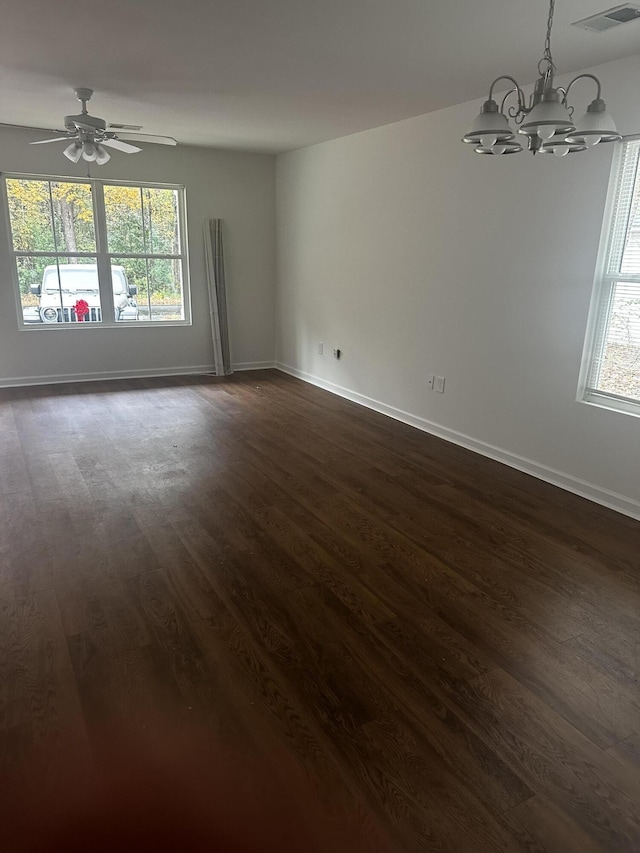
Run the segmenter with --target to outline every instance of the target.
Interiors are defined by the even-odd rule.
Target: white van
[[[42,284],[31,287],[31,292],[40,297],[39,316],[41,322],[49,324],[64,322],[78,322],[74,305],[80,300],[84,300],[89,306],[89,313],[84,316],[83,322],[97,322],[102,319],[99,292],[97,264],[61,264],[48,266],[44,269]],[[136,300],[137,286],[129,284],[123,266],[112,265],[111,269],[115,314],[115,320],[137,320],[139,316]]]

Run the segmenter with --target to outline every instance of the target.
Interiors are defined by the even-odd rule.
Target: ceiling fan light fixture
[[[111,158],[111,156],[102,145],[96,143],[96,156],[95,161],[98,165],[102,165],[108,162]]]
[[[76,163],[80,160],[83,152],[83,148],[81,142],[73,141],[69,146],[65,148],[63,152],[64,156],[68,158],[71,162]]]
[[[96,147],[94,143],[90,141],[84,142],[82,147],[83,149],[82,153],[83,159],[89,162],[96,161],[97,157],[97,152]]]
[[[509,127],[507,115],[518,125],[518,133],[526,137],[530,153],[554,153],[561,158],[569,153],[584,151],[602,141],[616,141],[622,139],[601,97],[601,84],[599,78],[590,73],[579,73],[566,87],[554,86],[555,66],[551,52],[551,34],[556,0],[549,0],[549,8],[544,52],[538,64],[538,78],[528,99],[515,79],[508,75],[500,75],[491,84],[488,97],[466,136],[461,140],[465,143],[475,143],[475,153],[500,155],[504,153],[514,153],[522,148],[513,148],[514,136],[501,136],[500,131]],[[577,81],[590,78],[597,86],[596,96],[578,123],[573,123],[574,108],[569,101],[570,91]],[[512,86],[503,97],[499,109],[493,95],[496,85],[503,80],[509,81]],[[506,105],[512,96],[516,102],[506,109]]]

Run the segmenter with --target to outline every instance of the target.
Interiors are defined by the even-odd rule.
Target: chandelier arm
[[[489,100],[493,100],[493,93],[495,85],[501,80],[509,80],[516,87],[506,94],[511,94],[511,92],[518,92],[518,98],[519,106],[523,107],[525,102],[522,90],[516,80],[512,77],[508,75],[500,75],[491,84],[489,92]],[[504,106],[504,99],[503,101],[503,108]]]
[[[521,94],[520,90],[516,87],[509,90],[504,96],[501,103],[500,112],[505,115],[505,106],[507,101],[511,95],[518,93],[518,103],[509,107],[506,114],[511,118],[518,121],[518,116],[523,115],[523,107],[520,96]]]
[[[579,80],[583,78],[589,78],[596,82],[597,87],[597,91],[596,98],[599,99],[601,98],[601,83],[598,77],[590,73],[582,73],[577,76],[570,82],[566,88],[564,98],[564,102],[566,103],[570,91],[573,85]]]
[[[562,102],[565,106],[570,115],[572,119],[574,114],[575,108],[567,102],[568,89],[560,86],[557,87],[557,91],[562,94],[563,97]]]

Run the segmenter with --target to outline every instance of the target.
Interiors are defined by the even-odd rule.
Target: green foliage
[[[21,296],[24,297],[29,294],[31,285],[38,285],[42,283],[44,270],[47,265],[55,262],[55,257],[31,256],[17,258],[17,266],[19,283]]]
[[[177,197],[173,190],[144,187],[128,187],[116,185],[106,185],[104,189],[108,239],[108,251],[113,254],[178,254],[179,248]]]

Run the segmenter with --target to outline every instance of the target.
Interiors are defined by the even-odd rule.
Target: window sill
[[[191,327],[193,324],[191,320],[182,320],[180,321],[125,321],[109,323],[105,322],[79,323],[45,323],[19,324],[19,330],[30,332],[55,331],[59,332],[63,330],[68,331],[106,329],[112,330],[128,328],[132,329],[159,328]]]
[[[599,408],[636,417],[640,417],[640,402],[636,402],[599,393],[589,391],[581,398],[577,401],[585,404]]]

